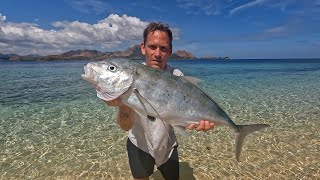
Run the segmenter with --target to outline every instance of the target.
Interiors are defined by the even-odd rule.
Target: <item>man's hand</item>
[[[205,132],[214,128],[214,123],[212,123],[206,120],[202,120],[200,121],[198,126],[195,125],[197,124],[189,124],[191,125],[187,126],[187,129],[192,130],[194,129],[198,131],[202,131]]]

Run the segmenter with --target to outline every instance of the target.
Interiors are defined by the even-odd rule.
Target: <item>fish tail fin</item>
[[[264,124],[252,124],[248,125],[237,125],[238,129],[236,131],[236,141],[235,139],[236,147],[235,152],[237,161],[239,162],[240,155],[241,151],[244,141],[245,137],[250,134],[252,133],[268,127],[270,127],[270,125]]]

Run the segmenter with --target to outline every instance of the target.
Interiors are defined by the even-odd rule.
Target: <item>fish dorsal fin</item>
[[[182,78],[194,85],[197,86],[202,82],[204,81],[200,79],[195,77],[189,76],[181,76],[181,78]]]

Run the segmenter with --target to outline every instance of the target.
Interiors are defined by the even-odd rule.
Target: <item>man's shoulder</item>
[[[183,72],[178,69],[174,69],[173,74],[173,75],[178,76],[184,76],[184,74],[182,73]]]
[[[180,72],[180,70],[173,67],[167,64],[166,71],[171,72],[173,75],[178,76],[184,76],[184,74],[183,74],[181,70]]]

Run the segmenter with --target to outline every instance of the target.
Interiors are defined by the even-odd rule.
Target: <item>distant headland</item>
[[[86,50],[88,49],[80,50],[72,50],[61,54],[53,55],[39,56],[41,55],[32,55],[34,54],[22,56],[17,54],[2,54],[0,51],[0,60],[19,61],[44,61],[67,60],[100,60],[116,58],[125,58],[135,60],[142,60],[146,57],[141,53],[140,49],[140,45],[135,45],[130,47],[123,51],[105,52],[94,50]],[[230,57],[205,57],[197,58],[191,53],[184,50],[178,50],[171,55],[168,59],[177,60],[187,60],[185,59],[192,60],[202,59],[219,60],[228,60]]]

